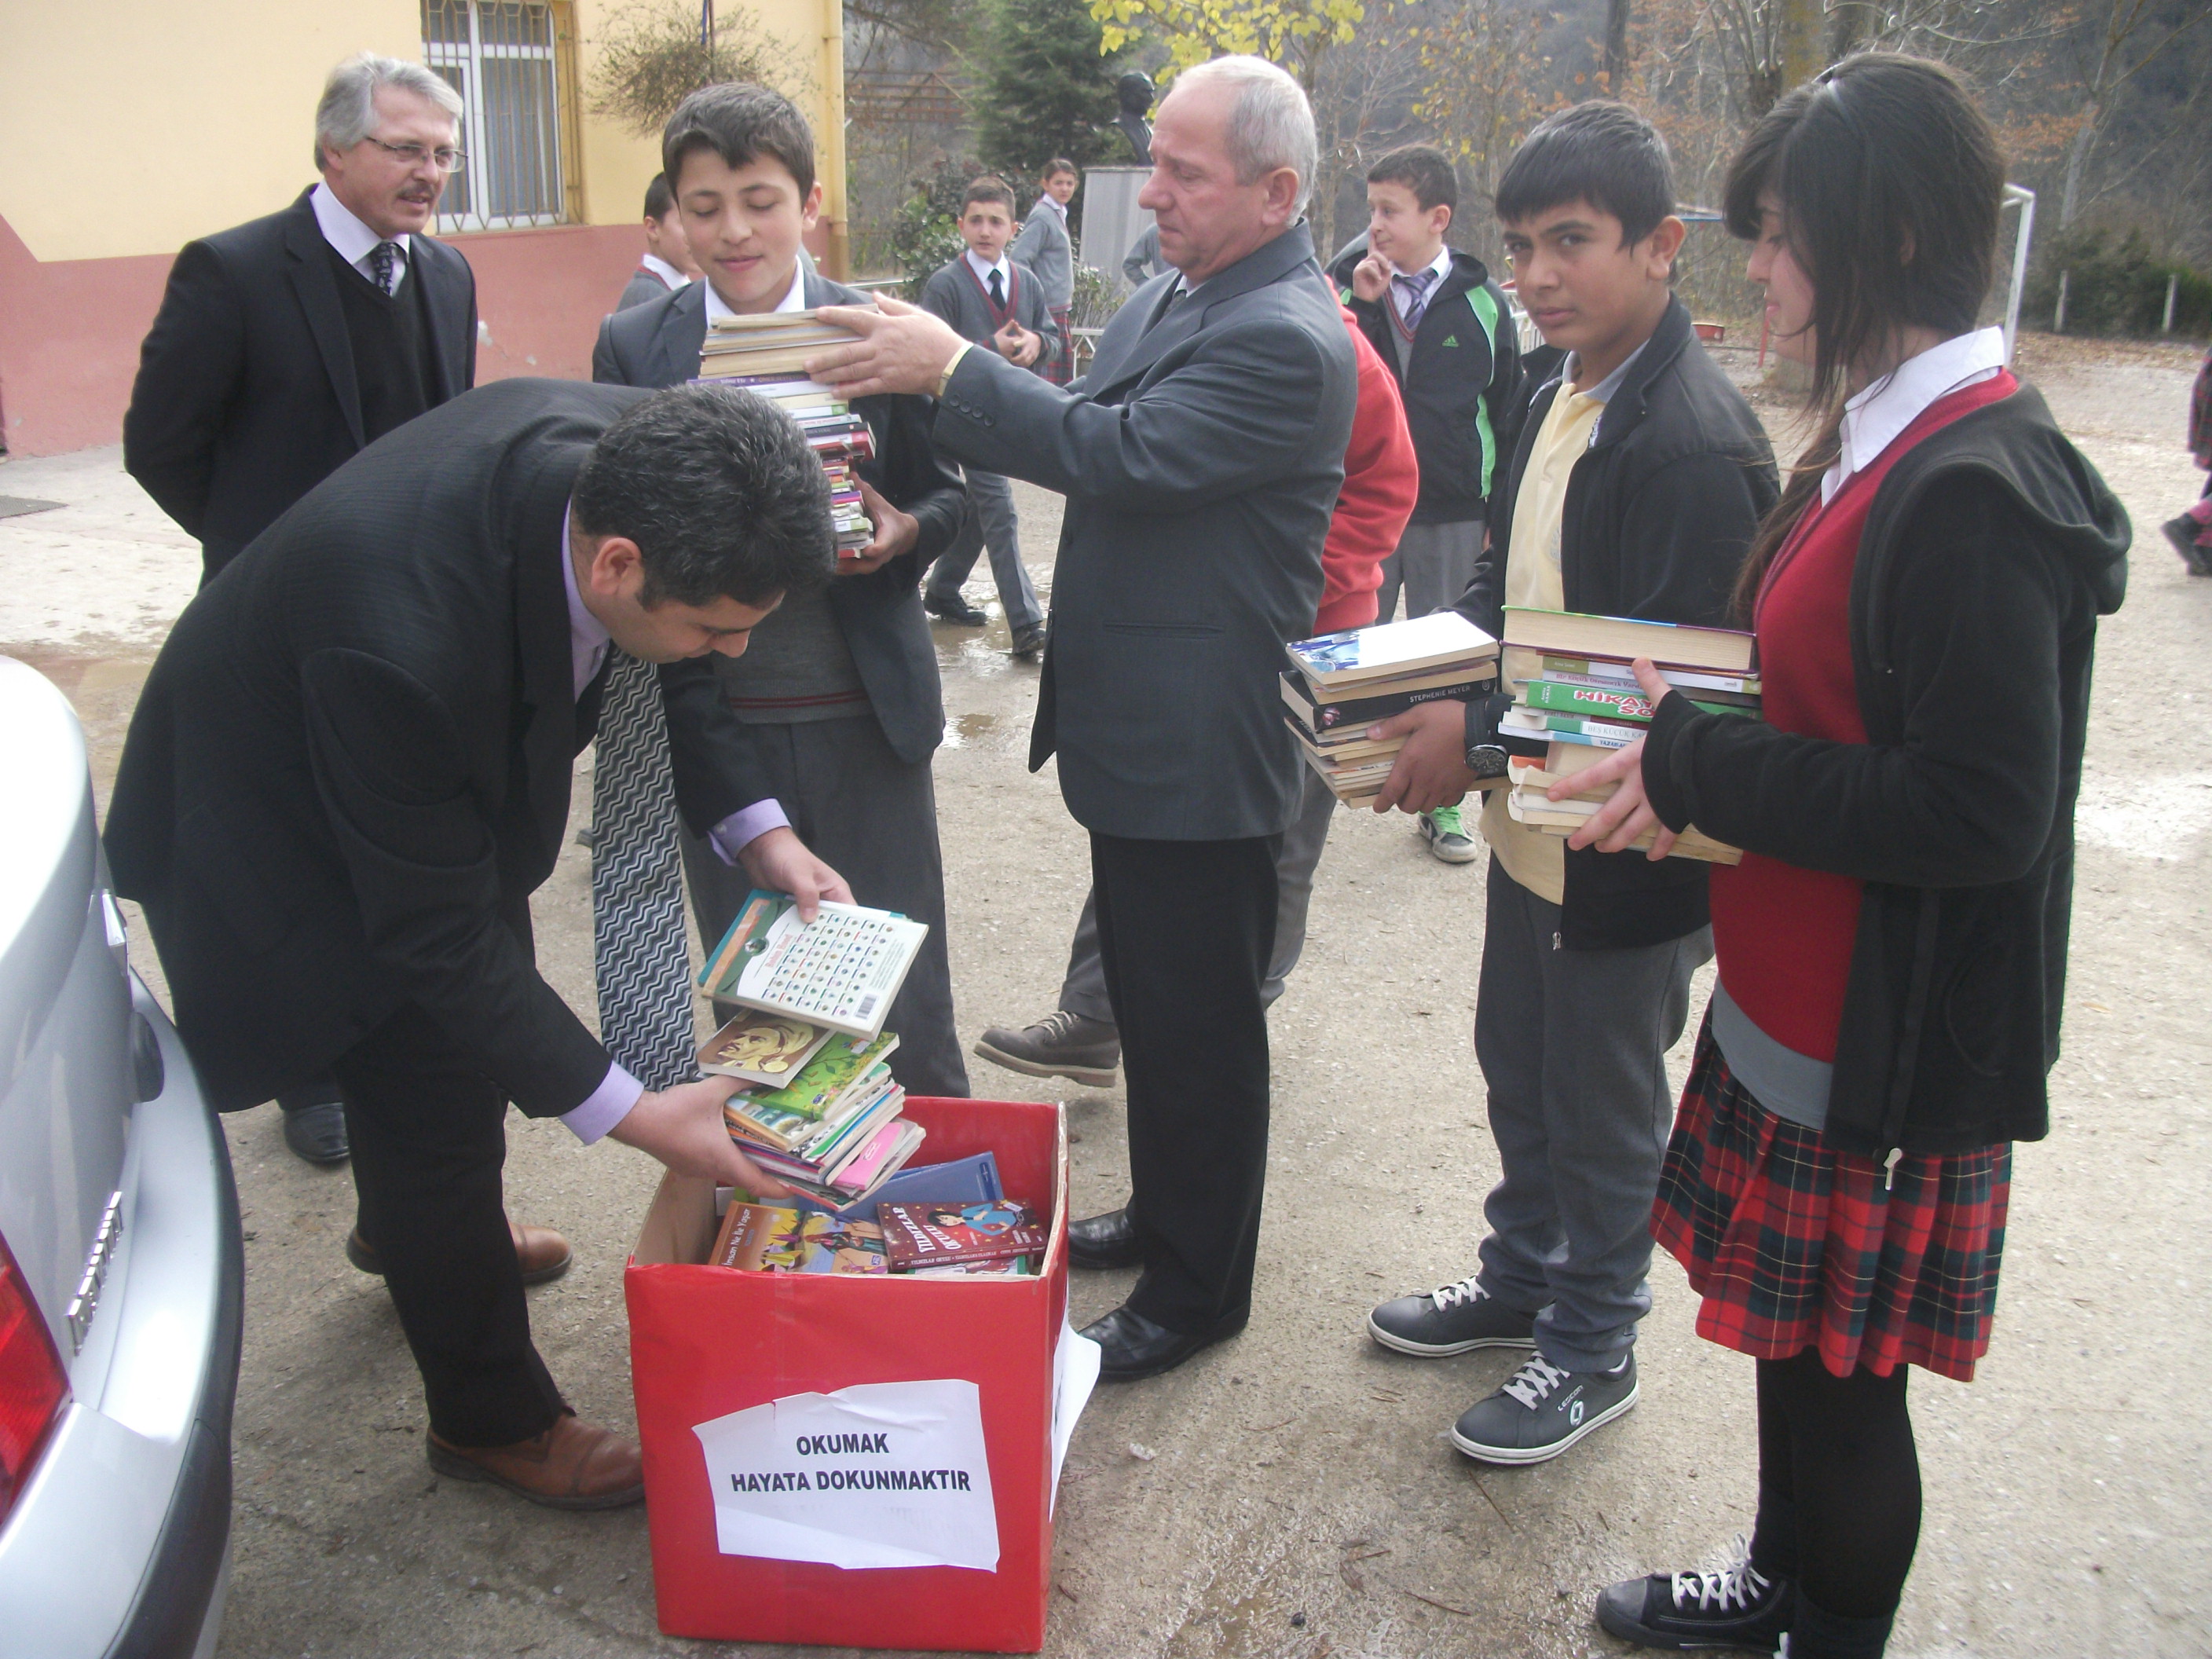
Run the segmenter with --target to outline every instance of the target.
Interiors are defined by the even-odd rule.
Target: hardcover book
[[[1631,660],[1642,656],[1658,665],[1732,675],[1751,674],[1755,654],[1754,635],[1747,632],[1507,605],[1504,611],[1504,638],[1509,645],[1570,656],[1601,656]]]
[[[1340,632],[1289,644],[1285,647],[1294,666],[1318,688],[1335,689],[1453,665],[1473,665],[1494,659],[1498,642],[1455,612],[1447,611],[1419,617]]]
[[[997,1201],[959,1206],[915,1206],[895,1203],[880,1204],[877,1213],[894,1271],[975,1262],[1001,1261],[1021,1255],[1042,1253],[1048,1243],[1047,1231],[1026,1206],[1004,1198]]]

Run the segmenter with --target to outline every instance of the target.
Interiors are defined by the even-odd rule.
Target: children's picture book
[[[811,924],[800,920],[796,902],[788,895],[757,890],[750,894],[727,932],[708,957],[696,983],[704,994],[744,1007],[790,1016],[848,1035],[872,1038],[881,1031],[890,1005],[927,937],[927,927],[893,913],[824,901]]]
[[[1451,611],[1407,620],[1374,625],[1290,643],[1285,647],[1293,664],[1315,686],[1328,689],[1405,676],[1450,665],[1473,665],[1495,659],[1498,644],[1490,635]]]
[[[1043,1253],[1048,1242],[1047,1231],[1026,1206],[1009,1199],[959,1206],[880,1204],[877,1212],[894,1271],[975,1262],[1003,1261],[1019,1255]]]
[[[789,1016],[748,1009],[724,1026],[698,1048],[698,1062],[702,1071],[777,1088],[789,1084],[834,1035],[827,1026],[816,1026]]]
[[[732,1202],[708,1259],[711,1265],[744,1271],[827,1274],[878,1274],[889,1272],[882,1231],[878,1225],[781,1206]]]
[[[897,1047],[898,1037],[891,1032],[866,1039],[836,1033],[783,1088],[755,1091],[744,1097],[748,1103],[794,1113],[818,1122],[830,1116],[848,1088],[865,1079]]]

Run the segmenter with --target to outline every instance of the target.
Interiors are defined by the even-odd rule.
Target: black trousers
[[[1127,1305],[1171,1330],[1195,1333],[1249,1316],[1265,1177],[1269,1102],[1269,1050],[1261,987],[1273,946],[1280,836],[1206,842],[1136,840],[1091,835],[1095,899],[1101,958],[1121,1045],[1127,1086],[1132,1219],[1144,1248],[1145,1270]]]
[[[333,1068],[343,1089],[362,1237],[382,1261],[386,1285],[423,1381],[430,1428],[446,1442],[467,1447],[500,1446],[532,1437],[551,1425],[564,1403],[531,1338],[525,1293],[502,1201],[505,1097],[488,1079],[469,1068],[456,1044],[422,1008],[410,1003],[339,1059]]]

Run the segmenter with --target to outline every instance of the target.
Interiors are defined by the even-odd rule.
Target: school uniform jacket
[[[1032,271],[1010,256],[1006,262],[1012,276],[1005,312],[994,315],[988,290],[963,254],[933,273],[925,284],[919,303],[974,343],[987,344],[1009,319],[1042,337],[1045,344],[1030,371],[1038,372],[1058,359],[1066,345],[1049,313],[1042,287]]]

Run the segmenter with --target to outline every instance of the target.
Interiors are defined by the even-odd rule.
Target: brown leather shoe
[[[539,1285],[562,1276],[571,1265],[574,1251],[565,1237],[551,1229],[508,1221],[524,1285]],[[380,1276],[384,1273],[380,1259],[356,1228],[349,1233],[344,1248],[348,1261],[361,1272]]]
[[[564,1411],[550,1429],[531,1439],[497,1448],[477,1449],[452,1446],[432,1431],[426,1434],[427,1460],[438,1473],[460,1480],[491,1482],[540,1505],[570,1510],[606,1510],[635,1505],[645,1496],[640,1450],[635,1443],[605,1429],[585,1424],[571,1412]]]

